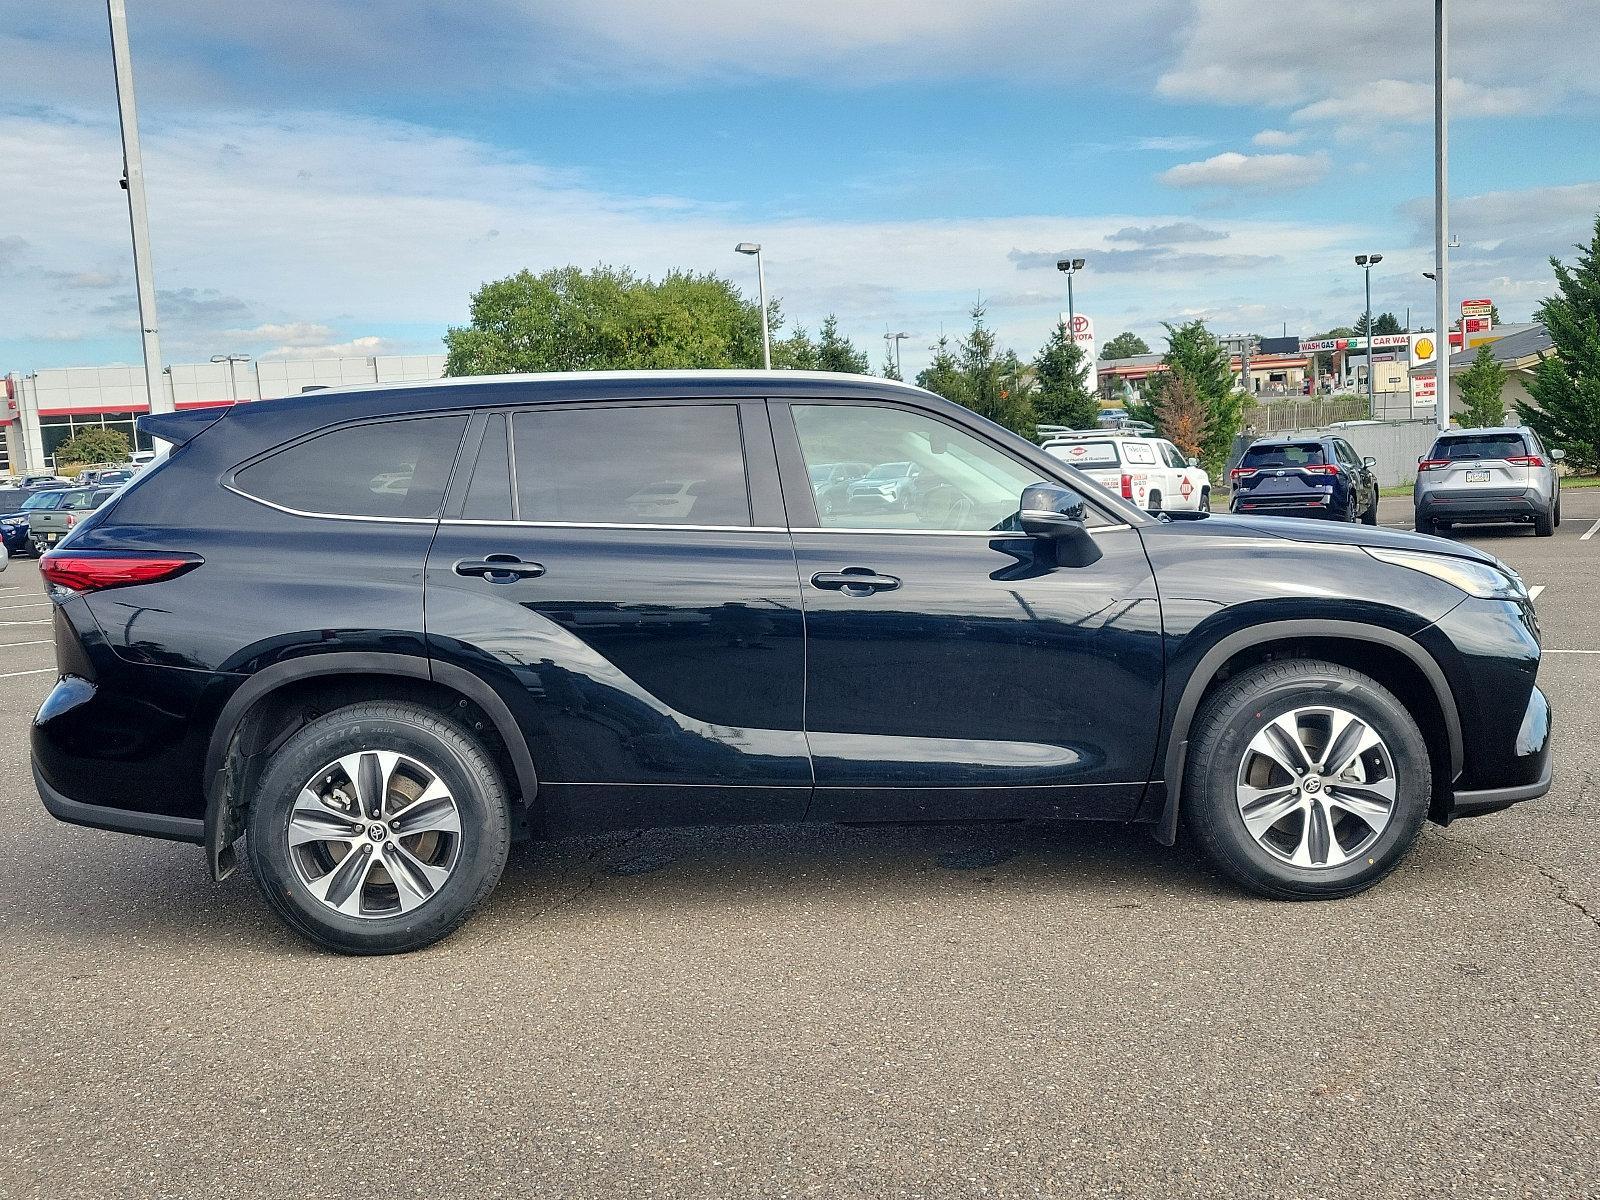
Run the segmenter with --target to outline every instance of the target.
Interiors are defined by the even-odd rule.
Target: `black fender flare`
[[[1165,803],[1154,829],[1157,840],[1167,846],[1175,844],[1190,727],[1203,694],[1224,664],[1241,651],[1268,643],[1310,638],[1333,638],[1371,643],[1401,653],[1419,670],[1428,683],[1443,714],[1448,743],[1452,779],[1460,774],[1464,759],[1463,740],[1459,714],[1444,672],[1424,647],[1411,638],[1393,629],[1356,622],[1311,619],[1272,622],[1237,631],[1222,638],[1202,656],[1185,684],[1174,714],[1166,746],[1164,769]]]
[[[208,743],[204,777],[206,784],[205,842],[214,879],[221,879],[233,869],[231,861],[223,861],[239,831],[229,829],[221,811],[224,795],[223,779],[228,751],[243,720],[255,704],[288,684],[315,677],[336,677],[355,674],[382,675],[437,683],[461,694],[482,710],[493,724],[507,750],[517,777],[515,781],[524,805],[531,804],[538,790],[538,776],[524,737],[505,700],[487,682],[459,667],[411,655],[374,652],[330,652],[316,653],[276,663],[251,675],[230,697],[221,710]]]

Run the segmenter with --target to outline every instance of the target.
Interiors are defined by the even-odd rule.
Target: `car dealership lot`
[[[1415,855],[1378,889],[1334,905],[1284,905],[1253,899],[1138,832],[1084,826],[654,832],[520,848],[482,914],[448,942],[400,959],[342,959],[312,950],[277,925],[243,875],[212,886],[198,849],[60,827],[39,808],[27,769],[25,721],[52,683],[49,617],[31,561],[0,574],[0,1069],[0,1176],[18,1195],[332,1195],[370,1187],[403,1194],[718,1195],[1588,1195],[1600,1190],[1600,773],[1592,753],[1600,741],[1600,537],[1581,538],[1600,516],[1600,491],[1570,491],[1556,537],[1538,540],[1527,527],[1468,533],[1536,586],[1547,654],[1540,675],[1557,713],[1555,791],[1509,812],[1426,832]],[[1380,520],[1409,529],[1410,500],[1384,500]]]

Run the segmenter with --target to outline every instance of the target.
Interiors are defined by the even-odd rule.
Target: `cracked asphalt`
[[[1556,710],[1557,783],[1550,796],[1492,817],[1426,830],[1414,855],[1379,889],[1338,904],[1275,904],[1242,895],[1180,848],[1116,828],[775,829],[651,832],[516,848],[501,887],[463,932],[428,951],[392,959],[345,959],[313,951],[277,926],[243,874],[212,886],[196,849],[59,826],[38,807],[26,764],[25,723],[52,681],[35,565],[19,562],[0,579],[0,1196],[427,1196],[1586,1197],[1600,1195],[1600,779],[1593,754],[1600,741],[1600,536],[1579,540],[1600,517],[1600,492],[1572,492],[1557,537],[1481,529],[1469,534],[1537,585],[1547,653],[1540,674]],[[1405,525],[1408,501],[1385,501],[1383,522]]]

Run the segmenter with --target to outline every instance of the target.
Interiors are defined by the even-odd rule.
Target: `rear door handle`
[[[517,556],[508,554],[492,554],[481,560],[465,560],[456,562],[453,569],[456,574],[465,577],[483,577],[494,583],[509,583],[521,578],[535,578],[545,574],[545,567],[539,563],[522,561]]]
[[[837,572],[818,572],[811,577],[812,586],[822,590],[837,590],[853,596],[866,596],[876,592],[894,590],[901,586],[900,578],[879,574],[867,568],[846,568]]]

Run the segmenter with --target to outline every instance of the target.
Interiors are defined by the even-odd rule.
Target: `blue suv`
[[[1375,459],[1361,457],[1346,441],[1335,436],[1261,438],[1252,443],[1230,475],[1232,491],[1230,511],[1240,514],[1310,517],[1377,525],[1379,489],[1373,470]]]

